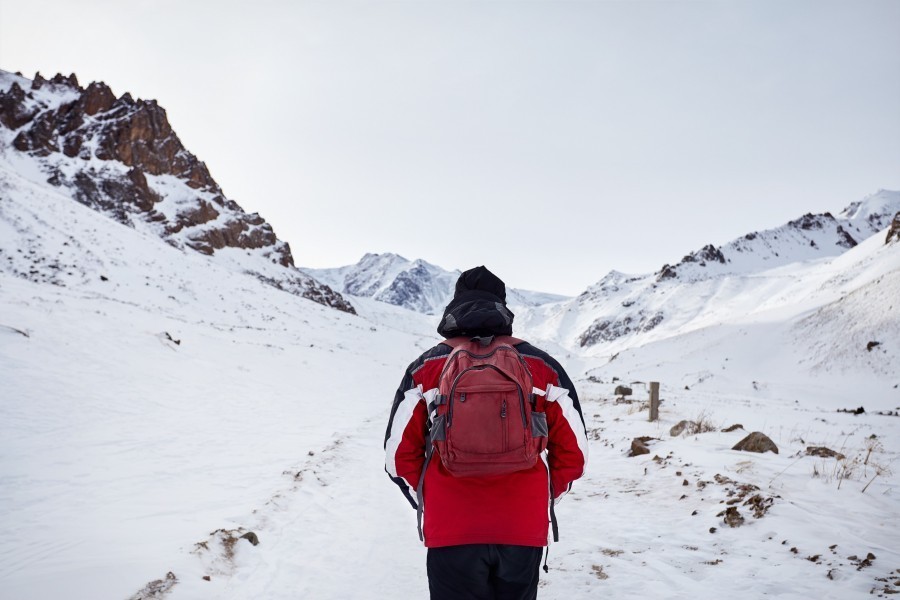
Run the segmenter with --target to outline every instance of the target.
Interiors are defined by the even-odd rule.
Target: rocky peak
[[[84,91],[78,102],[82,113],[91,116],[110,110],[116,101],[116,97],[108,86],[101,82],[92,82]],[[128,100],[123,100],[124,103],[130,103],[130,95]]]
[[[696,252],[686,255],[682,258],[681,262],[674,266],[666,264],[661,269],[658,274],[658,280],[668,279],[677,277],[677,268],[680,266],[693,263],[701,267],[706,267],[708,263],[717,263],[726,264],[727,260],[720,249],[711,244],[708,244]]]
[[[93,82],[85,88],[80,87],[74,74],[65,79],[60,74],[47,82],[38,73],[30,88],[37,91],[48,85],[67,88],[78,93],[78,98],[52,109],[42,111],[28,119],[19,118],[11,129],[21,129],[13,140],[14,148],[43,157],[58,152],[88,160],[93,156],[101,160],[114,160],[152,175],[171,175],[182,179],[192,188],[222,193],[206,166],[185,148],[169,124],[165,110],[154,100],[134,100],[129,93],[117,99],[109,87],[103,82]],[[26,100],[19,93],[14,100],[21,104]]]
[[[48,80],[38,73],[32,81],[0,71],[0,139],[10,141],[13,149],[35,160],[51,185],[70,189],[74,199],[127,225],[146,228],[178,247],[185,247],[209,255],[228,247],[258,253],[260,261],[287,269],[283,274],[265,273],[266,281],[283,281],[279,287],[353,313],[352,307],[337,293],[296,270],[289,245],[277,238],[270,224],[256,213],[247,214],[237,203],[226,198],[204,163],[186,149],[169,123],[165,110],[154,100],[134,99],[128,92],[117,98],[104,82],[93,82],[83,89],[74,75],[57,75]]]

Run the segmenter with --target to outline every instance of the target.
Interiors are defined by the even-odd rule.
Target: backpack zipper
[[[465,373],[474,370],[481,370],[487,368],[493,369],[506,377],[515,384],[520,400],[520,404],[523,427],[527,427],[527,421],[525,411],[525,403],[523,390],[519,384],[511,377],[495,366],[491,365],[476,365],[465,369],[456,376],[451,386],[449,396],[449,401],[446,428],[452,426],[454,401],[456,387],[459,381]],[[461,393],[460,401],[463,402],[465,394]]]

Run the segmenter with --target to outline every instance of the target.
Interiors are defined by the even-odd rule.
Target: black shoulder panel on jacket
[[[537,358],[541,360],[557,373],[561,387],[567,389],[575,407],[578,412],[584,426],[584,418],[575,387],[573,383],[564,369],[559,362],[546,352],[534,346],[528,342],[524,342],[516,345],[516,349],[523,355]]]
[[[413,387],[413,375],[429,360],[450,354],[452,348],[446,344],[439,343],[423,353],[407,367],[403,377],[394,397],[388,424],[385,435],[384,442],[385,448],[388,439],[390,438],[391,429],[396,411],[403,399],[405,392]]]

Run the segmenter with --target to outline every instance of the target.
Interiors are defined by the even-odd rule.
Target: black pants
[[[427,570],[431,600],[536,600],[540,565],[543,548],[523,546],[484,544],[475,544],[434,548],[429,548],[427,555]]]

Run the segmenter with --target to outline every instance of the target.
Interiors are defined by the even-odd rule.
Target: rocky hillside
[[[393,253],[372,254],[368,252],[357,264],[335,268],[303,270],[343,293],[358,297],[366,297],[430,315],[441,313],[453,295],[456,281],[460,274],[459,270],[449,271],[420,259],[412,261]],[[514,307],[527,307],[565,300],[566,296],[509,288],[507,292],[507,302]]]
[[[253,275],[275,287],[346,312],[355,312],[352,306],[336,291],[297,270],[288,244],[278,239],[270,224],[256,213],[246,213],[236,202],[228,199],[211,175],[206,165],[184,147],[169,123],[164,109],[154,100],[134,99],[128,92],[118,97],[101,81],[82,88],[74,74],[67,77],[58,75],[48,80],[37,74],[33,80],[0,70],[0,166],[38,186],[49,186],[125,225],[159,237],[177,248],[199,252]]]

